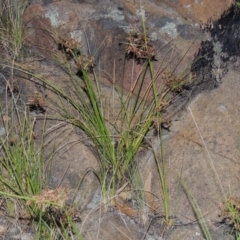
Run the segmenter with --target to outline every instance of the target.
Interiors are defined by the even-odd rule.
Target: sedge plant
[[[2,124],[1,128],[0,143],[0,197],[5,207],[6,214],[17,219],[24,219],[32,222],[36,232],[35,239],[40,239],[44,236],[48,239],[54,239],[46,237],[52,235],[65,235],[64,239],[68,239],[69,229],[75,229],[75,224],[72,218],[74,211],[69,211],[64,204],[67,199],[67,189],[62,187],[52,190],[47,188],[47,178],[45,174],[47,171],[44,162],[51,161],[52,155],[48,156],[44,153],[45,141],[44,129],[46,124],[43,125],[43,130],[37,129],[42,133],[37,135],[35,126],[36,122],[36,117],[29,112],[29,107],[22,103],[18,95],[11,93],[10,96],[6,96],[5,105],[0,107],[1,120]],[[82,239],[78,231],[74,231],[78,235],[78,239]]]
[[[8,74],[10,75],[9,87],[14,89],[13,82],[15,81],[14,76],[14,70],[15,60],[19,61],[22,56],[22,49],[24,45],[24,32],[23,15],[29,3],[29,0],[2,0],[0,3],[0,47],[2,51],[2,59],[4,59],[11,63]]]
[[[131,31],[126,39],[125,48],[125,60],[123,70],[127,60],[130,57],[134,64],[141,62],[142,66],[140,73],[134,77],[135,86],[125,95],[121,88],[119,95],[119,100],[121,104],[120,110],[112,123],[108,122],[101,96],[101,92],[96,74],[92,70],[94,66],[93,57],[81,53],[80,45],[74,39],[59,41],[60,48],[65,54],[64,59],[55,58],[62,68],[64,68],[70,77],[68,93],[65,89],[53,84],[40,74],[35,74],[23,68],[15,67],[17,69],[35,77],[43,83],[52,91],[57,95],[58,99],[53,100],[59,114],[55,117],[72,124],[81,129],[88,137],[92,142],[93,148],[97,153],[101,169],[100,173],[96,173],[102,187],[103,196],[108,197],[108,195],[114,196],[118,189],[127,182],[131,182],[133,169],[137,167],[136,160],[136,155],[140,147],[143,146],[146,135],[151,127],[155,128],[159,135],[160,140],[162,165],[160,166],[158,158],[156,161],[162,186],[165,216],[165,219],[168,224],[169,216],[168,190],[166,179],[166,169],[161,136],[162,112],[170,102],[171,93],[183,83],[171,77],[171,84],[163,83],[160,87],[156,85],[156,81],[163,70],[154,71],[153,63],[156,53],[156,51],[150,43],[146,28],[145,17],[142,15],[142,31]],[[17,1],[4,0],[1,10],[2,14],[0,18],[0,33],[1,43],[13,58],[13,66],[23,44],[24,37],[23,36],[24,28],[22,22],[22,15],[27,5],[28,1],[25,0]],[[26,174],[19,176],[22,170],[21,167],[16,175],[18,177],[16,182],[20,187],[17,192],[14,188],[10,190],[19,195],[37,195],[41,194],[42,185],[37,186],[33,183],[24,180]],[[30,154],[35,151],[30,140],[31,131],[26,142],[21,146],[30,148],[26,152]],[[148,75],[151,80],[145,91],[143,85]],[[30,124],[27,121],[22,130],[25,135]],[[37,169],[43,169],[42,161],[37,161],[42,164]],[[16,152],[15,161],[19,158],[17,150]],[[7,186],[6,178],[1,181]],[[5,149],[14,149],[15,145]],[[15,175],[10,172],[10,168],[8,175]],[[74,68],[71,66],[74,62]],[[120,121],[120,125],[116,123]],[[27,117],[22,118],[27,120]]]
[[[139,74],[136,79],[135,91],[137,94],[130,93],[125,96],[120,93],[121,108],[114,122],[111,123],[112,128],[109,128],[109,124],[106,119],[100,92],[98,89],[98,81],[95,73],[91,74],[88,67],[91,66],[89,61],[90,57],[74,54],[78,51],[73,51],[68,47],[67,49],[78,68],[78,77],[69,64],[64,60],[64,66],[70,77],[71,83],[67,92],[59,87],[51,83],[45,78],[37,74],[33,76],[45,84],[60,97],[54,104],[57,107],[60,118],[80,128],[91,140],[98,155],[101,168],[100,178],[103,194],[106,196],[111,189],[113,196],[117,189],[121,187],[125,180],[129,178],[130,168],[134,166],[135,157],[149,129],[155,124],[160,124],[160,114],[162,109],[165,105],[163,102],[167,103],[167,95],[171,92],[171,88],[164,88],[163,93],[156,89],[156,75],[154,75],[152,63],[150,58],[145,61]],[[148,73],[153,78],[142,96],[141,93],[143,90],[143,83]],[[154,93],[154,99],[149,101],[149,96]],[[120,125],[115,123],[120,119]],[[145,45],[146,53],[148,45]],[[70,42],[66,41],[65,45]]]
[[[142,31],[139,30],[130,32],[124,44],[125,47],[124,68],[127,61],[133,61],[134,64],[140,63],[142,67],[138,75],[134,77],[134,84],[129,92],[125,95],[123,89],[118,90],[118,96],[120,103],[120,110],[114,117],[113,121],[109,122],[106,113],[103,101],[102,101],[100,84],[94,70],[94,57],[81,53],[81,44],[72,39],[59,39],[59,48],[63,54],[55,54],[54,57],[57,66],[62,68],[69,76],[70,80],[67,90],[53,83],[41,74],[30,71],[22,65],[16,65],[15,69],[21,71],[30,75],[41,82],[57,96],[52,101],[58,113],[55,118],[68,122],[80,129],[91,141],[92,146],[97,154],[101,168],[100,173],[95,173],[101,184],[104,199],[108,201],[109,194],[112,198],[117,192],[126,182],[131,183],[133,169],[137,167],[136,160],[136,155],[140,147],[144,145],[145,138],[150,129],[154,128],[161,136],[162,112],[171,101],[172,93],[183,82],[174,82],[175,78],[171,78],[171,83],[166,78],[158,88],[156,82],[162,72],[160,70],[154,71],[153,63],[156,53],[156,51],[150,42],[145,25],[145,19],[143,18]],[[166,182],[166,171],[164,169],[160,175],[160,179],[163,186],[165,203],[164,208],[167,223],[169,218],[168,209],[168,192]],[[147,87],[143,88],[146,78],[150,76],[150,81]],[[161,166],[165,168],[165,163]]]
[[[19,196],[29,196],[38,195],[43,190],[44,184],[43,171],[44,173],[43,164],[43,145],[41,143],[38,149],[36,149],[34,139],[34,131],[35,119],[30,119],[27,109],[22,109],[21,113],[19,108],[16,104],[16,100],[14,96],[12,100],[9,101],[5,108],[1,108],[1,117],[4,124],[2,128],[6,133],[0,136],[1,150],[1,155],[0,159],[1,169],[1,174],[0,178],[1,186],[6,191]],[[34,209],[29,209],[29,214],[34,216]]]
[[[8,56],[11,56],[13,60],[14,59],[18,57],[21,49],[23,47],[24,41],[24,35],[23,14],[30,1],[26,0],[3,0],[0,4],[0,41],[4,49]]]

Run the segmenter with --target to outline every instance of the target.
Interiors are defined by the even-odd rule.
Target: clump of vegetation
[[[91,74],[94,66],[93,60],[93,56],[82,55],[80,49],[81,44],[71,39],[67,40],[60,44],[63,52],[68,60],[73,60],[75,64],[74,68],[70,63],[67,69],[71,76],[74,96],[66,93],[65,91],[54,86],[45,79],[40,79],[62,98],[68,101],[57,105],[62,119],[82,129],[87,136],[92,140],[93,146],[98,154],[101,170],[100,174],[97,174],[101,184],[103,196],[107,202],[109,196],[115,196],[119,189],[127,183],[131,186],[133,183],[132,173],[136,171],[137,164],[136,160],[136,156],[141,146],[144,146],[145,138],[151,128],[155,128],[159,135],[159,139],[161,139],[161,126],[164,121],[161,114],[171,102],[173,96],[172,91],[180,91],[184,80],[170,75],[166,74],[161,87],[156,88],[156,80],[159,75],[154,73],[153,62],[156,55],[156,50],[150,43],[150,38],[148,37],[144,25],[143,32],[130,32],[126,39],[125,55],[128,60],[130,56],[138,64],[140,59],[143,66],[141,71],[135,80],[134,90],[136,95],[131,91],[126,95],[120,92],[119,99],[121,106],[116,119],[110,123],[105,115],[101,95],[101,91],[98,85],[98,80],[95,74]],[[164,206],[166,221],[169,222],[168,207],[168,193],[164,160],[164,153],[162,148],[162,154],[161,158],[163,162],[161,166],[157,163],[161,180],[164,199]],[[143,91],[143,83],[145,80],[147,71],[152,78],[146,90],[144,90],[143,96],[140,96]],[[76,73],[76,69],[81,72],[78,79],[75,77]],[[79,64],[79,59],[87,59],[84,63]],[[63,59],[62,62],[67,62]]]
[[[16,105],[16,101],[15,96],[12,96],[11,104],[4,109],[1,107],[1,117],[5,134],[0,135],[0,195],[7,215],[14,218],[18,215],[18,219],[33,222],[36,229],[36,235],[42,236],[50,233],[55,229],[63,235],[67,235],[67,226],[72,228],[71,220],[77,211],[68,211],[65,205],[67,198],[67,191],[64,187],[53,190],[47,188],[47,181],[45,173],[46,171],[44,162],[50,160],[44,157],[44,136],[36,136],[34,131],[36,118],[30,116],[27,107],[23,109]]]
[[[240,7],[240,1],[236,1],[235,4],[237,7]]]
[[[221,213],[222,221],[226,224],[233,228],[236,238],[238,240],[240,239],[240,199],[236,197],[232,196],[229,196],[227,200],[223,202],[221,209]]]
[[[134,33],[130,32],[126,39],[127,43],[124,55],[128,59],[131,55],[138,65],[140,59],[143,66],[141,71],[136,78],[133,88],[135,95],[132,90],[125,96],[122,91],[119,95],[119,100],[121,107],[114,122],[109,122],[105,114],[101,95],[101,91],[98,84],[98,80],[93,70],[94,66],[94,57],[81,52],[82,44],[72,39],[63,40],[59,38],[59,50],[63,52],[63,57],[55,56],[58,64],[66,70],[70,77],[68,92],[53,84],[40,74],[36,74],[23,67],[18,69],[36,78],[56,94],[59,99],[54,104],[58,111],[56,118],[70,123],[79,128],[91,139],[92,145],[98,155],[99,162],[101,167],[100,173],[96,173],[101,185],[104,198],[107,203],[111,197],[115,196],[124,185],[128,184],[131,189],[133,182],[133,175],[137,167],[136,156],[141,146],[145,146],[145,137],[151,128],[155,128],[160,140],[162,146],[161,133],[161,127],[163,122],[162,113],[171,102],[173,96],[171,93],[177,89],[180,89],[183,79],[176,78],[172,75],[167,75],[161,86],[156,87],[156,80],[159,76],[159,72],[155,73],[152,61],[155,60],[156,52],[155,48],[151,44],[144,25],[143,32]],[[161,155],[162,165],[158,164],[159,160],[156,156],[156,161],[162,186],[166,224],[169,220],[168,206],[168,191],[166,179],[166,173],[163,148],[161,148]],[[43,108],[45,103],[38,96],[34,95],[29,101],[30,106]],[[148,72],[151,77],[151,81],[142,95],[143,89],[143,83]]]
[[[14,59],[19,56],[19,55],[24,43],[24,35],[23,14],[30,1],[26,0],[3,0],[5,1],[1,1],[0,6],[0,37],[1,45],[4,49],[4,53],[10,56]]]
[[[68,196],[67,189],[60,187],[56,189],[48,189],[48,179],[46,175],[46,161],[51,161],[52,155],[47,157],[44,153],[45,143],[45,123],[42,130],[38,129],[41,134],[35,134],[36,117],[29,112],[33,110],[39,113],[45,113],[45,100],[38,92],[34,92],[28,99],[26,104],[21,97],[21,91],[16,80],[15,71],[16,65],[22,58],[22,49],[24,45],[24,35],[23,14],[30,1],[26,0],[5,0],[0,2],[0,46],[4,63],[2,67],[8,69],[8,80],[3,77],[6,83],[6,95],[5,104],[2,103],[0,111],[1,123],[0,146],[0,184],[1,206],[7,216],[12,217],[20,222],[31,223],[35,231],[35,239],[68,239],[73,237],[69,235],[75,233],[78,237],[78,239],[82,239],[80,234],[75,230],[75,225],[74,221],[80,220],[77,210],[66,206],[65,202]]]

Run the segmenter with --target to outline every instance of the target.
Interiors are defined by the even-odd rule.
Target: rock
[[[54,189],[61,185],[62,186],[66,186],[69,190],[69,198],[67,204],[75,204],[80,209],[84,209],[91,200],[93,196],[99,187],[99,183],[94,173],[99,173],[99,168],[98,161],[89,148],[85,146],[81,140],[84,137],[75,133],[73,127],[65,124],[63,125],[53,121],[52,123],[48,119],[48,125],[51,123],[51,129],[53,130],[46,133],[48,139],[48,143],[45,149],[45,155],[50,156],[47,164],[49,171],[49,186]]]
[[[0,234],[1,236],[5,234],[7,231],[7,229],[8,227],[4,225],[0,225]]]
[[[137,227],[132,220],[128,219],[123,215],[118,214],[111,212],[105,213],[101,213],[101,211],[95,211],[93,214],[92,212],[90,216],[91,217],[87,216],[83,218],[87,220],[85,221],[84,221],[79,228],[83,230],[81,232],[85,240],[92,239],[97,239],[101,240],[108,239],[125,240],[130,239],[141,239]],[[88,213],[84,213],[84,217],[86,214]]]
[[[240,169],[238,164],[238,160],[240,153],[238,145],[239,129],[239,122],[234,120],[239,117],[239,104],[236,100],[236,93],[240,90],[240,85],[236,77],[239,72],[231,71],[224,77],[223,82],[220,87],[210,92],[207,92],[199,96],[191,103],[190,108],[197,124],[195,124],[192,115],[188,113],[184,117],[186,125],[182,125],[179,130],[175,129],[176,135],[171,140],[169,139],[166,144],[170,144],[173,149],[166,153],[169,160],[175,168],[170,178],[173,182],[173,175],[178,176],[181,174],[184,179],[185,172],[188,176],[186,180],[194,197],[203,213],[209,213],[208,218],[216,217],[218,204],[228,196],[230,187],[232,193],[238,194],[236,190],[238,180],[234,177],[238,174]],[[181,171],[179,164],[183,167]],[[216,212],[213,211],[215,208]]]
[[[127,37],[135,25],[137,29],[143,28],[143,19],[146,19],[145,23],[153,48],[157,50],[156,59],[153,63],[156,73],[156,85],[160,86],[163,72],[173,72],[178,77],[187,77],[190,72],[192,62],[205,36],[199,29],[199,24],[186,20],[168,5],[164,3],[158,4],[150,0],[145,0],[141,1],[141,5],[136,1],[127,1],[119,0],[112,1],[108,0],[103,2],[98,2],[95,4],[67,2],[63,1],[57,2],[52,2],[47,5],[34,4],[29,6],[24,15],[24,21],[27,27],[26,34],[26,40],[33,45],[45,56],[49,58],[52,53],[56,53],[60,37],[67,39],[72,38],[82,43],[81,53],[86,53],[91,52],[95,58],[95,62],[98,67],[99,74],[106,78],[111,82],[115,81],[119,86],[123,85],[126,90],[132,90],[135,80],[131,75],[137,76],[142,70],[142,64],[134,63],[131,59],[125,62],[124,78],[122,75],[124,64],[125,52]],[[142,95],[147,88],[151,80],[151,76],[148,73],[144,80],[142,91]]]
[[[178,77],[189,75],[194,58],[202,42],[206,37],[199,29],[199,21],[206,23],[209,19],[209,10],[215,8],[213,18],[221,15],[231,5],[230,1],[223,2],[177,1],[158,1],[142,0],[140,5],[138,1],[108,0],[104,1],[45,1],[43,5],[37,4],[31,5],[25,12],[24,21],[27,25],[26,38],[45,58],[52,57],[50,53],[58,54],[58,46],[59,36],[68,39],[73,38],[83,44],[80,52],[85,53],[91,52],[95,57],[97,67],[96,71],[101,77],[99,78],[104,90],[103,94],[107,102],[111,102],[111,94],[116,90],[114,85],[123,86],[127,91],[131,90],[136,76],[141,72],[143,65],[135,62],[131,59],[125,62],[124,78],[122,77],[126,38],[129,33],[131,25],[136,25],[140,30],[145,19],[152,46],[159,50],[153,63],[156,72],[157,86],[161,84],[163,71],[173,73]],[[236,177],[240,171],[238,161],[240,154],[238,144],[240,127],[238,122],[240,105],[237,99],[240,86],[237,80],[238,72],[231,71],[223,79],[223,83],[216,89],[199,95],[189,105],[192,112],[184,111],[175,116],[169,132],[164,132],[163,139],[169,191],[170,215],[181,224],[188,224],[196,219],[188,195],[181,184],[181,177],[185,180],[187,188],[197,203],[208,223],[216,220],[219,213],[218,205],[227,197],[230,185],[232,192],[237,194],[238,184]],[[50,176],[50,184],[53,188],[61,184],[67,184],[73,190],[71,195],[73,199],[74,191],[89,168],[99,171],[96,158],[86,145],[78,143],[82,137],[67,125],[61,130],[53,131],[51,139],[55,139],[48,145],[47,152],[51,154],[51,151],[56,150],[52,161],[53,167]],[[102,216],[94,214],[91,216],[87,214],[81,227],[86,238],[88,234],[93,239],[100,230],[100,239],[112,239],[118,231],[133,239],[138,239],[139,232],[134,224],[128,222],[129,234],[118,216],[109,213]],[[164,215],[161,184],[152,152],[148,151],[143,151],[138,154],[140,170],[144,183],[150,171],[153,175],[152,188],[158,208],[157,213],[159,217]],[[78,192],[77,202],[82,200],[80,208],[87,206],[94,207],[91,200],[96,194],[98,183],[90,173],[86,178]],[[69,79],[57,68],[50,73],[49,79],[53,84],[58,84],[71,94],[69,87]],[[152,134],[150,142],[156,152],[162,168],[159,140]],[[192,239],[200,239],[204,236],[194,229],[186,228],[182,234],[187,234]],[[146,90],[151,79],[149,74],[144,80],[142,93]],[[51,72],[47,69],[41,68],[39,72]],[[213,230],[213,234],[219,237],[217,230]],[[98,222],[101,218],[101,226],[99,231]],[[176,239],[173,231],[172,239]],[[113,114],[109,119],[115,119]],[[153,236],[158,235],[153,230]],[[125,238],[120,233],[119,238]],[[114,104],[109,107],[114,109]],[[186,7],[189,3],[191,8]]]
[[[197,22],[202,22],[200,23],[205,24],[210,21],[214,21],[219,19],[223,13],[227,11],[235,2],[234,0],[227,0],[223,1],[219,0],[214,1],[208,0],[177,0],[164,0],[164,2],[165,2],[176,9],[183,17],[189,19],[189,18]],[[159,1],[155,0],[153,1],[157,4],[159,4]]]
[[[29,94],[36,92],[44,98],[47,120],[40,113],[32,112],[33,117],[37,114],[37,121],[34,129],[34,133],[37,137],[44,133],[46,143],[45,144],[44,152],[46,160],[46,168],[48,172],[49,187],[54,189],[60,185],[69,187],[69,197],[68,204],[75,203],[82,210],[90,203],[93,197],[99,190],[100,186],[96,176],[100,170],[100,165],[99,160],[92,146],[91,139],[78,129],[70,125],[56,120],[52,120],[52,116],[59,117],[60,109],[58,107],[59,101],[59,97],[51,91],[44,87],[37,78],[31,76],[31,81],[26,81],[25,92]],[[70,76],[56,63],[45,61],[33,61],[32,64],[35,74],[45,77],[48,82],[56,86],[67,94],[72,94],[76,90],[71,78],[76,77],[78,82],[82,80],[76,76]],[[121,102],[119,98],[119,94],[115,88],[105,79],[102,78],[98,86],[105,115],[106,124],[109,128],[111,133],[114,134],[114,129],[110,123],[114,122],[121,108]],[[37,138],[39,146],[41,143],[42,138]],[[80,114],[78,112],[74,112],[76,117]],[[74,111],[74,109],[69,107],[70,111]],[[97,89],[95,88],[96,93],[98,93]],[[42,129],[44,130],[42,134]]]
[[[192,224],[191,225],[185,226],[184,225],[177,227],[167,239],[172,240],[177,240],[181,239],[188,240],[202,240],[207,239],[202,236],[201,229],[195,224],[196,225]],[[213,240],[219,240],[217,239],[226,240],[233,240],[233,238],[232,236],[227,234],[220,228],[215,227],[214,230],[210,231],[211,236]]]
[[[212,234],[221,234],[213,224],[221,220],[218,216],[221,212],[219,207],[222,203],[230,194],[239,197],[239,193],[238,188],[239,182],[236,176],[240,174],[239,160],[240,155],[239,140],[239,134],[240,125],[238,120],[240,105],[237,99],[238,93],[240,89],[240,82],[238,81],[239,71],[231,71],[223,78],[223,82],[217,89],[203,93],[197,97],[189,105],[188,109],[177,116],[173,118],[172,126],[169,132],[165,132],[163,137],[164,151],[164,158],[166,166],[169,193],[170,215],[175,216],[181,224],[191,223],[196,218],[189,200],[189,196],[193,197],[206,221],[211,226]],[[161,184],[156,167],[155,160],[151,152],[140,155],[140,164],[143,181],[146,179],[149,172],[153,172],[153,180],[152,188],[153,194],[157,196],[156,201],[159,205],[158,212],[164,212],[163,207],[161,188]],[[157,154],[160,165],[162,160],[159,143],[155,137],[151,141]],[[186,182],[188,194],[184,189],[181,183],[181,177]],[[223,236],[215,239],[225,239]],[[188,238],[191,239],[199,239],[197,238]]]
[[[173,232],[168,238],[170,240],[177,240],[181,239],[188,240],[203,240],[204,238],[202,237],[201,230],[199,227],[200,226],[193,225],[191,226],[185,226],[179,227],[175,230]]]

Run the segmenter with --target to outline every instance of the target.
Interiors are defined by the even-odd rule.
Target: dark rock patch
[[[201,47],[191,67],[192,72],[197,73],[197,79],[192,86],[199,86],[196,90],[197,94],[200,91],[208,89],[212,89],[220,83],[222,78],[227,72],[230,67],[235,67],[239,65],[240,50],[240,26],[239,28],[240,20],[240,8],[233,6],[229,10],[224,13],[220,19],[214,22],[210,22],[205,26],[203,31],[209,35],[207,40],[202,42]]]
[[[222,57],[223,61],[228,61],[231,57],[238,56],[240,55],[240,26],[239,28],[240,20],[240,8],[236,6],[233,6],[229,11],[225,12],[219,20],[213,23],[213,25],[207,27],[207,31],[209,31],[214,42],[218,42],[222,44],[222,52],[226,54],[227,55]]]

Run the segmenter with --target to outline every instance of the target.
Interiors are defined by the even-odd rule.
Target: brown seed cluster
[[[35,110],[40,112],[44,112],[46,111],[45,108],[45,102],[43,98],[39,92],[35,91],[28,100],[28,103],[27,103],[31,111],[35,111]]]
[[[94,62],[94,58],[93,56],[85,55],[79,55],[75,60],[75,62],[77,70],[81,71],[83,70],[88,71],[92,69],[95,65]]]
[[[82,45],[81,43],[73,39],[63,40],[65,39],[60,39],[59,42],[59,49],[63,51],[68,57],[69,60],[73,60],[74,62],[74,67],[78,72],[87,71],[91,71],[94,67],[95,66],[94,61],[95,60],[93,56],[84,54],[81,54],[80,48],[81,50]]]
[[[129,34],[127,38],[126,39],[125,48],[125,52],[127,56],[127,57],[134,58],[138,60],[155,60],[155,57],[157,53],[156,49],[150,44],[150,39],[146,34],[135,28],[129,33]]]
[[[80,42],[79,42],[74,39],[65,40],[61,38],[59,40],[59,46],[60,50],[64,50],[64,52],[65,52],[72,55],[73,54],[82,47]]]
[[[172,72],[165,72],[163,76],[163,79],[165,83],[165,87],[171,89],[171,90],[176,92],[180,92],[182,91],[182,87],[185,82],[185,79],[181,78],[177,78]]]

